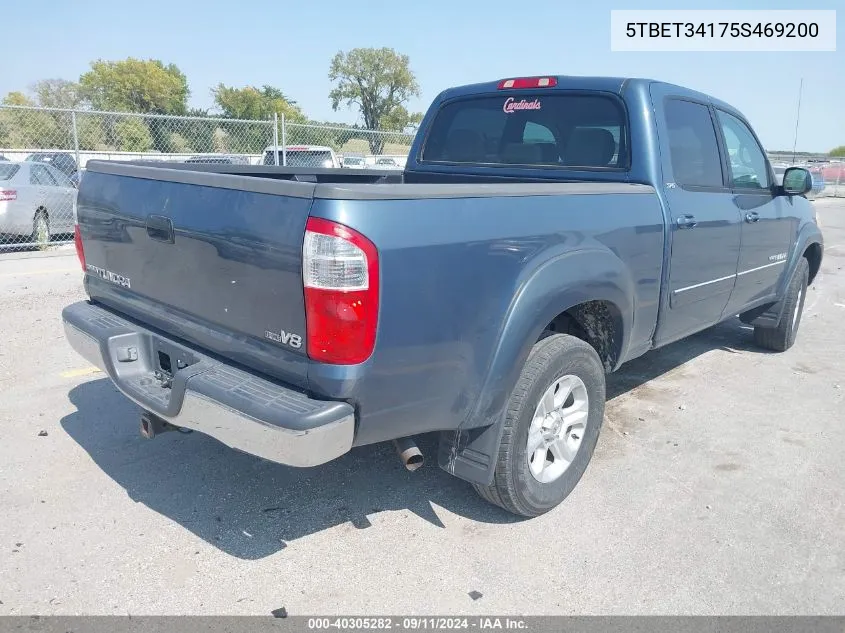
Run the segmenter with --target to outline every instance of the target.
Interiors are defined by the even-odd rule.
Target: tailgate
[[[305,314],[302,281],[302,243],[315,185],[233,175],[111,163],[91,162],[79,192],[78,215],[87,268],[86,287],[91,298],[151,326],[240,363],[305,387],[307,360],[305,353]]]

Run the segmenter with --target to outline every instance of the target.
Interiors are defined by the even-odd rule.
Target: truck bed
[[[259,166],[134,164],[91,161],[79,195],[79,221],[88,269],[85,284],[91,300],[152,330],[162,332],[205,353],[327,399],[344,399],[368,414],[368,425],[357,432],[356,443],[387,440],[404,419],[420,431],[458,426],[468,414],[501,334],[502,322],[524,281],[553,249],[615,250],[634,278],[618,282],[630,286],[645,317],[633,327],[634,344],[649,340],[656,315],[664,242],[663,214],[652,187],[625,183],[502,182],[422,184],[395,181],[395,174],[330,170],[298,170]],[[304,349],[278,343],[285,333],[306,337],[302,260],[305,226],[310,216],[342,223],[366,235],[379,248],[380,297],[376,349],[364,366],[328,365],[310,360]],[[427,385],[409,402],[410,384]],[[595,274],[618,276],[619,272],[595,270]]]

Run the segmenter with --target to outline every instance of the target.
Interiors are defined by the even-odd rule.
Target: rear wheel
[[[795,342],[802,315],[808,285],[809,273],[809,264],[806,258],[802,257],[789,284],[784,299],[784,309],[780,321],[776,327],[767,327],[755,326],[754,333],[754,340],[757,345],[766,349],[782,352],[788,350]]]
[[[40,208],[36,213],[33,222],[32,242],[36,244],[38,248],[43,250],[49,245],[50,239],[50,233],[49,218],[46,211]]]
[[[531,517],[545,513],[561,503],[572,491],[585,471],[597,442],[603,417],[605,398],[605,373],[600,359],[594,348],[587,343],[570,335],[555,334],[539,341],[532,350],[509,401],[503,434],[495,468],[493,483],[488,486],[474,485],[483,498],[515,514]]]

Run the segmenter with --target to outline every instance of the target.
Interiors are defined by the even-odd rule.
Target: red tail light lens
[[[17,198],[17,191],[15,190],[4,189],[0,189],[0,202],[5,201],[15,201]]]
[[[379,305],[379,276],[378,253],[374,244],[363,235],[339,223],[319,218],[309,218],[306,225],[303,253],[303,280],[305,296],[307,353],[312,360],[334,364],[356,364],[365,361],[372,353],[375,343]]]
[[[84,252],[79,225],[77,224],[74,228],[74,242],[77,255],[83,270],[83,271],[87,270],[86,265]]]

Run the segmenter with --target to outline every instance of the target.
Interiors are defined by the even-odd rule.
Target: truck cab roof
[[[565,90],[602,91],[622,95],[627,89],[633,89],[639,86],[647,90],[653,83],[668,87],[674,94],[712,103],[723,109],[738,112],[733,106],[710,95],[679,85],[643,77],[588,76],[568,75],[551,75],[533,75],[530,77],[552,78],[556,81],[556,86],[521,89],[516,89],[523,91]],[[513,78],[501,78],[496,80],[482,82],[449,88],[441,92],[434,101],[440,102],[457,98],[498,92],[501,83]]]
[[[405,181],[423,183],[448,178],[455,182],[467,182],[485,178],[592,181],[621,181],[653,184],[659,181],[658,155],[643,140],[650,135],[652,117],[660,115],[666,98],[680,98],[721,109],[741,119],[746,118],[729,104],[692,89],[647,78],[552,75],[535,75],[494,80],[450,88],[438,95],[424,117],[409,153],[405,171]]]

